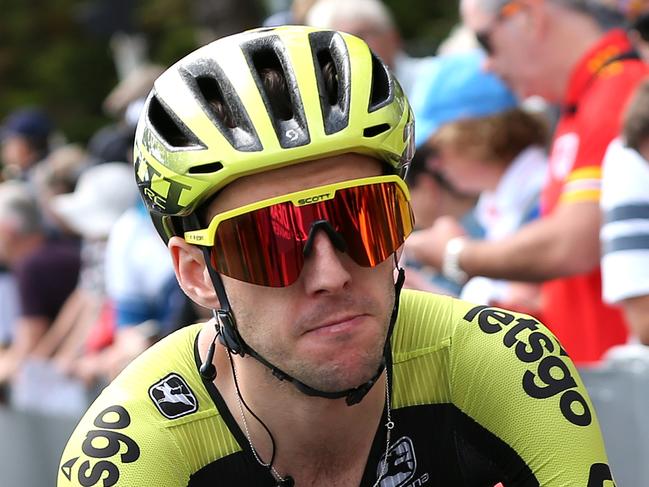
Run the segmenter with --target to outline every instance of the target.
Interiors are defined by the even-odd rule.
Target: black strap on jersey
[[[630,50],[623,52],[608,59],[596,70],[588,80],[586,86],[590,85],[597,77],[604,68],[615,62],[621,62],[629,60],[641,60],[639,53],[634,49],[630,49]],[[562,113],[570,115],[574,115],[578,110],[578,105],[575,103],[561,106]]]

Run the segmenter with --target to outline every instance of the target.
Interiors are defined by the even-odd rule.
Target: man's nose
[[[312,237],[311,245],[305,260],[301,278],[308,294],[333,293],[343,290],[352,280],[348,267],[353,262],[347,254],[337,249],[328,233],[324,231],[317,231]]]

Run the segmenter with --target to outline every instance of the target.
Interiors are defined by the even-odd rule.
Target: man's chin
[[[378,371],[381,363],[381,357],[377,360],[373,361],[372,365],[366,364],[359,368],[352,369],[333,366],[321,371],[316,374],[309,374],[300,380],[314,389],[324,392],[330,393],[351,390],[363,385],[374,378]],[[349,370],[355,370],[355,373],[350,373]]]

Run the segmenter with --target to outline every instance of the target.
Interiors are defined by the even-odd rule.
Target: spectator
[[[606,155],[603,171],[601,204],[604,218],[601,234],[602,246],[602,261],[603,295],[606,302],[621,306],[633,335],[643,344],[649,345],[649,78],[641,84],[629,104],[624,119],[622,138],[612,142]]]
[[[412,206],[416,228],[424,229],[432,225],[437,218],[450,215],[461,220],[462,225],[473,235],[482,235],[482,231],[475,219],[472,211],[477,201],[478,195],[469,193],[463,193],[453,186],[433,164],[436,157],[433,151],[426,146],[421,146],[415,153],[406,177],[406,181],[410,190]],[[403,287],[456,296],[459,296],[462,286],[437,272],[423,265],[415,259],[404,253],[403,259],[406,270],[406,279]]]
[[[414,106],[419,106],[415,127],[415,138],[418,148],[407,179],[413,198],[413,208],[417,228],[427,228],[440,216],[451,216],[461,219],[463,227],[473,236],[483,236],[483,230],[475,219],[472,210],[478,199],[478,191],[464,191],[449,181],[434,164],[438,157],[436,149],[427,144],[440,128],[457,120],[484,116],[505,111],[518,105],[516,98],[497,77],[482,70],[481,66],[484,56],[478,50],[438,56],[423,70],[422,75],[427,81],[416,86],[412,99]],[[406,286],[432,290],[427,284],[431,281],[437,287],[436,291],[459,295],[461,285],[427,269],[414,260],[410,258]]]
[[[28,174],[35,165],[48,155],[50,149],[49,138],[53,129],[52,123],[45,112],[37,108],[23,108],[12,112],[5,120],[1,128],[0,136],[1,140],[1,157],[3,168],[3,179],[27,179]]]
[[[138,198],[137,203],[126,211],[115,223],[111,230],[107,244],[106,255],[106,290],[114,311],[115,334],[113,343],[99,354],[86,357],[77,368],[87,382],[99,378],[110,381],[132,360],[158,339],[177,329],[181,324],[194,322],[198,317],[196,313],[189,316],[181,316],[187,309],[186,305],[189,301],[179,288],[167,248],[158,236],[142,201]]]
[[[137,192],[130,166],[119,161],[91,167],[82,174],[74,192],[55,196],[52,200],[52,210],[64,223],[82,238],[81,254],[82,262],[79,282],[51,331],[44,339],[36,353],[43,358],[56,355],[55,359],[63,370],[73,370],[76,359],[84,352],[89,340],[94,339],[98,348],[108,345],[112,339],[113,326],[108,309],[105,287],[105,256],[106,242],[112,226],[137,197]]]
[[[52,210],[52,200],[56,195],[69,193],[74,190],[80,175],[89,165],[89,154],[78,144],[68,144],[53,149],[50,153],[38,166],[34,168],[33,175],[34,192],[40,205],[43,214],[44,224],[49,235],[65,238],[78,238],[77,234],[62,221],[58,217]]]
[[[433,173],[460,195],[480,195],[475,209],[471,214],[488,239],[503,238],[538,216],[539,195],[546,169],[545,147],[547,130],[541,120],[519,108],[515,97],[499,79],[481,68],[484,56],[474,52],[437,57],[428,92],[420,94],[426,101],[426,109],[418,122],[421,129],[416,131],[419,141],[424,140],[423,148],[429,152],[425,174]],[[464,299],[481,304],[502,304],[528,312],[537,312],[537,286],[532,284],[512,283],[475,276],[461,288],[460,296]],[[433,221],[425,216],[418,201],[422,192],[415,186],[412,191],[416,221],[423,227],[432,225]],[[433,178],[427,174],[423,180],[430,186]],[[428,199],[430,209],[438,206]],[[462,227],[467,228],[466,216]]]
[[[626,342],[627,332],[621,312],[602,303],[601,291],[599,238],[600,216],[599,202],[601,165],[606,146],[620,131],[619,115],[630,93],[649,70],[641,61],[628,55],[632,47],[624,31],[617,29],[606,32],[598,20],[603,7],[590,10],[591,3],[576,0],[520,1],[484,0],[463,0],[461,7],[465,22],[477,35],[489,55],[484,66],[500,76],[522,97],[541,95],[549,102],[562,104],[562,113],[551,149],[548,174],[542,196],[542,218],[530,224],[506,239],[481,242],[466,240],[460,227],[453,222],[441,221],[429,230],[412,236],[409,249],[418,258],[459,278],[478,275],[509,280],[542,281],[542,315],[576,363],[598,361],[610,346]]]
[[[481,194],[473,214],[485,232],[484,239],[495,240],[506,238],[539,216],[539,198],[547,167],[545,148],[547,131],[543,121],[519,107],[489,116],[458,120],[441,127],[429,143],[437,150],[436,166],[458,191]],[[480,304],[498,305],[538,315],[538,286],[531,283],[512,282],[477,276],[470,279],[464,286],[460,295],[463,299]]]
[[[14,326],[12,345],[0,355],[0,384],[10,381],[25,359],[35,348],[49,328],[76,284],[80,265],[79,249],[74,243],[67,241],[53,241],[46,237],[38,204],[25,184],[17,182],[5,182],[0,185],[0,261],[7,265],[16,279],[20,305],[20,316]]]
[[[39,200],[47,233],[56,233],[50,230],[55,227],[48,224],[49,218],[47,200],[52,192],[65,191],[73,182],[63,175],[68,173],[61,164],[45,162],[53,153],[46,157],[41,165],[36,163],[48,152],[48,137],[51,129],[49,121],[43,113],[37,110],[24,110],[13,113],[7,120],[2,130],[2,159],[6,165],[3,175],[8,178],[25,177],[27,171],[32,175],[36,188],[35,192]],[[0,347],[7,347],[12,340],[15,325],[20,315],[18,293],[15,278],[6,265],[0,262]],[[69,150],[61,148],[61,155]],[[62,159],[70,159],[66,155]]]
[[[293,0],[288,8],[273,13],[263,20],[263,27],[272,27],[284,25],[300,25],[305,24],[306,18],[308,11],[316,0]]]
[[[475,118],[499,113],[515,107],[518,103],[514,94],[495,75],[484,72],[481,66],[485,56],[479,51],[473,50],[466,52],[439,56],[431,61],[421,72],[428,82],[417,86],[412,96],[413,104],[421,107],[416,120],[415,137],[416,144],[419,148],[431,138],[443,124],[466,118]]]
[[[403,51],[402,38],[391,14],[381,0],[317,0],[306,15],[306,25],[343,31],[357,36],[366,41],[369,46],[393,71],[407,95],[411,95],[417,81],[423,77],[421,71],[432,58],[416,58],[410,57]],[[414,104],[415,116],[418,108]]]

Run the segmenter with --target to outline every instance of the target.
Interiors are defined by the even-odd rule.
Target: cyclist
[[[400,248],[413,227],[408,191],[402,179],[413,151],[413,114],[397,81],[361,39],[338,32],[294,26],[250,31],[217,40],[179,61],[158,79],[148,99],[136,134],[135,163],[138,184],[159,232],[168,243],[180,285],[196,303],[213,310],[214,320],[181,329],[147,350],[104,390],[75,430],[62,456],[57,485],[182,486],[405,486],[436,485],[459,486],[604,486],[611,477],[594,409],[571,361],[545,327],[530,317],[431,294],[401,290]]]

